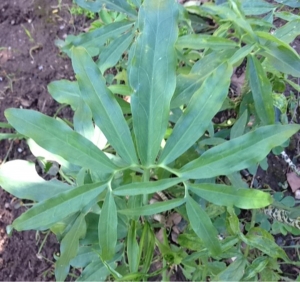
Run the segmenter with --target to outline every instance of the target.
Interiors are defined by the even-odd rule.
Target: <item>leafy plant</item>
[[[106,280],[108,276],[116,280],[141,280],[162,273],[164,279],[168,279],[168,270],[175,266],[179,266],[187,279],[205,280],[208,276],[216,280],[253,280],[259,272],[263,280],[278,278],[277,258],[291,263],[284,251],[276,244],[272,235],[252,222],[248,231],[242,232],[237,214],[240,209],[261,209],[273,203],[270,194],[254,189],[246,189],[235,172],[256,165],[264,159],[271,149],[281,145],[300,129],[299,125],[276,124],[272,93],[272,81],[279,77],[288,80],[284,74],[299,75],[300,58],[290,46],[277,37],[259,29],[244,15],[254,13],[252,8],[231,0],[223,5],[209,4],[187,9],[200,18],[204,15],[222,23],[213,34],[193,34],[193,23],[184,9],[172,0],[118,1],[78,1],[78,4],[97,13],[104,2],[107,8],[127,15],[127,19],[106,24],[85,34],[68,37],[62,48],[71,58],[77,82],[63,80],[51,83],[48,89],[53,98],[62,103],[71,105],[74,111],[73,124],[31,110],[9,109],[4,112],[8,122],[22,135],[26,137],[32,153],[40,159],[44,158],[48,171],[50,162],[59,164],[58,178],[46,181],[37,174],[34,164],[23,160],[10,161],[0,166],[0,185],[16,197],[33,201],[32,207],[13,222],[10,230],[52,230],[61,242],[60,254],[56,262],[55,275],[57,280],[66,280],[70,266],[83,269],[78,281]],[[218,126],[212,123],[213,117],[230,104],[228,92],[234,67],[241,63],[247,57],[247,79],[249,83],[237,107],[241,114],[229,133],[225,130],[215,133]],[[169,242],[164,224],[157,224],[151,216],[175,210],[187,224],[178,238],[179,248]],[[105,71],[118,64],[124,53],[129,57],[120,69],[123,79],[119,79],[120,84],[106,85]],[[150,268],[157,258],[164,263],[159,270],[151,273]],[[150,204],[154,194],[161,195],[162,190],[167,200]],[[158,227],[163,231],[161,241],[154,235]],[[130,95],[129,104],[115,94]],[[228,266],[222,261],[233,257],[237,258]],[[231,181],[231,185],[223,184],[224,175]],[[247,126],[250,117],[254,117],[254,125]],[[223,241],[218,237],[219,232],[227,236]],[[262,20],[263,28],[271,26]],[[101,54],[96,62],[91,58]],[[259,255],[251,254],[253,248]],[[154,253],[156,246],[160,254]],[[248,108],[248,102],[255,105]],[[234,33],[227,32],[232,28]]]

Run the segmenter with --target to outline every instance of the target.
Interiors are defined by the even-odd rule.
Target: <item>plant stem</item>
[[[252,214],[250,226],[249,230],[254,227],[255,223],[255,221],[257,212],[254,208],[254,210],[252,210]],[[245,251],[244,255],[245,257],[246,258],[247,258],[249,253],[250,247],[251,246],[247,245]]]
[[[143,182],[145,182],[149,181],[150,177],[150,169],[145,169],[143,175]],[[148,203],[148,194],[143,194],[143,205],[147,205]]]

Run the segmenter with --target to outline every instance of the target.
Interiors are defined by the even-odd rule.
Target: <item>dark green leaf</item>
[[[224,100],[228,93],[228,90],[232,73],[232,67],[227,64],[222,64],[204,81],[201,87],[192,97],[185,111],[176,124],[171,135],[168,139],[166,144],[159,159],[159,162],[166,164],[170,163],[191,147],[206,130],[209,125],[211,120],[221,107]]]
[[[269,124],[273,124],[275,121],[275,113],[273,105],[272,88],[271,84],[263,68],[258,60],[255,56],[249,54],[248,58],[247,71],[250,85],[255,106],[256,112],[261,120],[265,125]]]
[[[117,225],[118,221],[117,214],[117,210],[112,193],[108,191],[101,211],[98,228],[99,244],[101,248],[101,256],[103,260],[108,260],[112,259],[115,254],[115,252],[117,241]]]
[[[124,196],[129,195],[131,196],[136,195],[149,194],[164,190],[173,186],[181,182],[183,180],[179,178],[167,178],[169,179],[164,179],[156,181],[142,182],[135,182],[125,185],[119,187],[113,190],[114,195],[120,195]]]
[[[129,216],[147,216],[163,212],[169,210],[171,210],[185,203],[185,199],[181,199],[175,199],[167,201],[155,203],[150,205],[147,205],[140,207],[132,209],[119,210],[120,213],[125,214]]]
[[[17,231],[24,230],[28,230],[33,229],[40,230],[44,230],[48,228],[52,225],[56,223],[75,212],[82,210],[83,208],[93,200],[106,188],[107,184],[105,183],[95,183],[77,187],[72,189],[65,192],[60,193],[53,197],[47,200],[41,202],[35,205],[30,209],[19,217],[13,222],[13,226]]]
[[[176,81],[175,67],[176,63],[175,42],[177,38],[177,6],[173,0],[163,0],[159,1],[145,0],[139,12],[139,29],[140,33],[135,44],[131,47],[130,56],[129,82],[134,92],[131,98],[131,104],[133,119],[133,125],[135,134],[138,153],[141,161],[143,165],[149,165],[154,163],[167,127],[169,114],[170,101],[175,89]]]
[[[284,143],[288,138],[294,134],[300,129],[299,125],[271,125],[267,126],[264,126],[257,129],[242,136],[221,144],[208,150],[197,159],[189,163],[182,168],[181,171],[180,177],[185,177],[194,179],[209,178],[220,175],[227,175],[231,173],[251,166],[260,162],[269,153],[271,149]]]
[[[68,275],[70,266],[70,262],[76,255],[78,250],[79,244],[79,239],[84,237],[86,231],[85,214],[80,214],[75,221],[71,228],[64,237],[61,242],[60,247],[60,255],[55,265],[55,277],[57,281],[64,281]]]
[[[81,48],[75,48],[73,51],[72,63],[75,71],[82,97],[90,108],[92,112],[95,122],[104,134],[109,142],[114,148],[123,160],[131,164],[137,163],[137,159],[134,146],[128,126],[125,119],[124,119],[122,111],[113,94],[108,89],[99,69],[85,49]]]
[[[202,209],[198,203],[193,200],[189,195],[186,202],[187,213],[191,226],[195,232],[203,242],[205,246],[213,255],[217,255],[221,253],[221,248],[217,236],[217,231],[214,227],[210,219],[203,209]]]

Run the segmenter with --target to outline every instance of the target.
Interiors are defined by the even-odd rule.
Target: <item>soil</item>
[[[69,59],[60,53],[54,42],[57,38],[62,39],[68,34],[76,34],[84,29],[87,25],[87,19],[71,15],[68,9],[73,1],[69,0],[61,1],[61,7],[57,6],[60,1],[54,0],[1,0],[0,7],[0,122],[5,122],[4,110],[11,107],[32,109],[37,110],[50,116],[54,115],[59,105],[48,95],[47,86],[51,81],[58,80],[63,78],[73,80],[74,76]],[[6,226],[12,223],[15,218],[25,211],[25,207],[17,208],[15,199],[0,188],[0,281],[49,281],[54,280],[53,271],[54,254],[60,249],[55,237],[51,235],[46,238],[44,245],[39,255],[38,251],[46,235],[34,231],[16,232],[9,238],[6,234]],[[261,182],[269,184],[279,190],[278,183],[287,180],[285,175],[287,166],[278,157],[270,156],[268,172],[260,172]],[[25,142],[19,141],[0,141],[0,165],[3,160],[22,159],[31,159],[32,157]],[[60,117],[72,118],[72,112],[67,107],[60,112]],[[295,140],[297,146],[289,151],[291,158],[297,155],[299,139],[296,135]],[[300,37],[292,45],[300,54]],[[68,280],[73,280],[70,276]],[[297,163],[297,159],[293,160]]]
[[[52,81],[62,79],[74,79],[74,74],[71,67],[70,60],[65,56],[59,53],[59,49],[55,45],[55,39],[62,39],[68,34],[76,34],[87,25],[85,18],[72,16],[68,10],[73,0],[63,0],[60,7],[57,6],[60,1],[54,0],[45,1],[41,0],[0,0],[0,7],[0,122],[5,122],[4,110],[11,107],[33,109],[51,116],[57,111],[58,105],[50,96],[47,91],[47,85]],[[13,197],[0,188],[0,281],[49,281],[54,280],[53,271],[53,254],[60,249],[55,236],[49,236],[40,254],[37,256],[38,250],[41,245],[45,235],[34,231],[16,232],[10,238],[6,234],[6,226],[11,224],[14,219],[24,212],[25,208],[16,209]],[[0,141],[0,164],[3,160],[26,159],[32,158],[24,141]],[[73,117],[70,109],[66,108],[60,113],[60,117],[69,118]]]

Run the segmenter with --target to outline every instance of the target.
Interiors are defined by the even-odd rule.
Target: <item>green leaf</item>
[[[133,119],[133,126],[135,134],[138,153],[142,164],[147,166],[154,163],[157,155],[168,124],[170,101],[174,92],[176,83],[176,63],[175,42],[177,38],[177,6],[173,0],[163,0],[159,1],[145,0],[139,12],[139,35],[136,40],[136,44],[131,47],[130,54],[129,82],[134,92],[131,98],[131,104]]]
[[[185,199],[184,198],[182,199],[175,199],[167,201],[162,202],[158,202],[150,205],[146,205],[141,207],[130,209],[119,210],[118,212],[129,216],[147,216],[159,213],[176,208],[176,207],[180,206],[185,203]]]
[[[181,182],[183,180],[179,178],[167,178],[169,179],[164,179],[156,181],[140,182],[135,182],[125,185],[119,187],[113,190],[113,193],[116,195],[124,196],[128,195],[132,196],[137,195],[147,194],[159,192],[169,188]]]
[[[66,184],[55,179],[49,180],[51,181],[46,181],[38,175],[35,168],[35,164],[24,160],[15,160],[5,163],[0,166],[0,186],[9,193],[21,199],[26,199],[40,202],[41,201],[48,199],[60,193],[73,188],[73,187]],[[18,176],[16,178],[16,171]]]
[[[248,112],[246,109],[243,113],[234,124],[230,131],[230,139],[233,139],[242,136],[243,134],[244,133],[248,118]]]
[[[78,82],[82,97],[90,108],[92,112],[94,120],[97,125],[105,135],[109,143],[111,144],[122,159],[130,164],[137,164],[137,159],[135,150],[129,129],[125,119],[124,119],[122,111],[113,94],[108,89],[99,69],[85,49],[81,48],[74,48],[73,50],[72,63]]]
[[[55,100],[61,104],[67,104],[71,106],[75,111],[79,105],[82,101],[81,97],[80,96],[80,91],[77,82],[74,82],[66,80],[58,80],[60,81],[55,81],[50,83],[47,87],[50,94]]]
[[[70,262],[70,265],[76,268],[81,268],[85,267],[90,263],[93,261],[95,261],[99,260],[99,257],[100,251],[98,243],[97,245],[87,246],[80,246],[76,255]]]
[[[278,3],[283,4],[289,6],[293,8],[299,8],[300,6],[299,0],[274,0]]]
[[[131,7],[127,2],[128,1],[120,0],[97,0],[93,1],[81,0],[75,0],[76,4],[86,9],[95,13],[99,12],[104,5],[107,9],[111,10],[116,11],[127,14],[131,17],[136,18],[137,14],[136,10]]]
[[[103,74],[108,69],[116,65],[125,51],[127,50],[133,39],[133,32],[129,32],[119,37],[114,40],[101,51],[101,57],[100,55],[99,60],[97,63],[100,69]]]
[[[247,281],[249,280],[257,274],[264,270],[268,264],[269,262],[269,258],[265,256],[262,256],[258,257],[252,261],[251,265],[246,268],[245,274],[243,278],[243,281]]]
[[[94,129],[91,110],[89,108],[80,96],[80,91],[77,82],[73,82],[65,80],[58,81],[54,81],[48,85],[48,90],[52,97],[57,101],[62,104],[66,104],[70,105],[75,112],[73,118],[75,131],[79,133],[83,136],[90,140],[93,134]]]
[[[203,83],[201,87],[192,97],[185,111],[176,124],[171,135],[168,139],[166,144],[159,159],[159,162],[166,164],[171,162],[191,147],[203,134],[209,125],[211,120],[221,107],[226,96],[227,96],[230,83],[230,79],[232,75],[232,67],[225,63],[218,67]]]
[[[102,151],[97,148],[93,143],[86,139],[78,133],[74,131],[64,123],[32,110],[14,109],[9,109],[5,111],[5,115],[10,124],[12,124],[17,131],[32,139],[43,148],[52,153],[60,156],[70,162],[93,170],[96,167],[107,173],[114,171],[116,167],[105,155]]]
[[[132,220],[128,230],[127,245],[127,252],[128,262],[130,273],[138,272],[139,260],[139,256],[137,255],[139,252],[139,246],[136,239],[137,223],[135,220]]]
[[[62,48],[63,51],[69,54],[72,47],[77,46],[83,47],[87,49],[91,54],[91,55],[95,56],[99,54],[99,48],[107,42],[107,40],[111,40],[119,36],[133,27],[133,23],[128,21],[121,21],[119,22],[114,22],[110,24],[106,25],[102,27],[86,33],[82,33],[76,37],[72,35],[67,37],[65,42]]]
[[[176,48],[178,49],[182,49],[186,48],[199,50],[200,49],[209,48],[213,50],[222,50],[228,48],[233,48],[238,47],[237,43],[231,40],[224,38],[209,35],[203,34],[188,34],[190,35],[180,36],[176,43]]]
[[[191,71],[188,75],[181,74],[177,76],[177,80],[175,92],[172,98],[171,103],[171,108],[173,109],[179,107],[184,104],[188,103],[193,95],[201,86],[204,80],[214,71],[225,61],[229,59],[236,51],[233,49],[226,50],[217,52],[215,51],[205,56],[195,63]]]
[[[263,236],[263,234],[247,234],[245,237],[243,234],[239,234],[244,242],[248,245],[254,248],[258,249],[269,256],[273,258],[280,258],[287,262],[289,262],[290,261],[288,257],[282,248],[277,245],[274,241],[268,238]]]
[[[247,45],[246,45],[238,49],[230,59],[228,60],[229,64],[234,65],[239,64],[240,61],[244,59],[247,55],[251,53],[255,46],[254,44],[250,45],[251,44]]]
[[[270,125],[261,127],[240,137],[231,140],[214,147],[208,150],[197,159],[185,165],[180,171],[180,177],[185,177],[194,179],[209,178],[221,175],[227,175],[239,170],[249,167],[260,162],[269,153],[271,149],[284,143],[288,138],[294,134],[300,129],[299,125]]]
[[[30,209],[19,217],[13,222],[13,226],[17,231],[34,229],[39,230],[44,230],[71,214],[81,210],[82,209],[93,200],[107,187],[107,183],[95,183],[81,186],[74,188],[65,192],[60,193],[55,196],[51,198],[41,202],[35,205]]]
[[[289,44],[290,43],[295,40],[296,37],[300,35],[300,19],[296,19],[287,23],[274,31],[273,35],[284,42]]]
[[[275,121],[275,113],[273,105],[272,88],[271,84],[263,68],[258,60],[255,56],[249,54],[248,58],[247,71],[249,79],[249,83],[251,88],[256,111],[263,124],[267,125],[268,124],[273,124]]]
[[[300,58],[296,51],[286,43],[278,39],[274,36],[265,32],[256,32],[261,39],[263,50],[259,53],[267,57],[268,61],[272,66],[272,67],[281,72],[292,75],[296,77],[300,77]],[[268,42],[262,42],[267,41]]]
[[[215,277],[214,278],[212,281],[240,281],[243,276],[245,272],[245,268],[247,263],[247,261],[243,256],[239,257],[224,270]]]
[[[262,0],[243,0],[242,3],[241,7],[243,12],[246,14],[244,15],[259,15],[267,13],[275,9],[277,6],[274,5],[269,3]]]
[[[60,256],[56,262],[55,267],[55,277],[57,281],[64,281],[68,275],[70,266],[70,262],[76,255],[78,250],[79,244],[79,239],[84,237],[86,231],[85,214],[80,214],[77,218],[72,226],[62,240],[60,244]]]
[[[221,206],[234,206],[238,207],[242,209],[253,209],[262,208],[271,204],[272,202],[272,198],[270,194],[263,192],[258,190],[252,189],[239,188],[220,184],[205,183],[203,184],[189,184],[188,187],[194,193],[208,201]]]
[[[187,214],[192,228],[199,237],[203,242],[205,246],[213,255],[217,255],[221,253],[221,249],[220,244],[217,237],[217,231],[213,225],[210,219],[203,209],[202,209],[198,203],[193,200],[190,196],[187,197],[186,206]]]
[[[107,276],[109,275],[109,271],[106,266],[104,266],[100,259],[99,260],[91,262],[83,271],[76,281],[84,281],[82,282],[89,281],[93,281],[97,282],[102,281],[106,281]],[[111,266],[115,266],[116,268],[116,264],[115,263],[111,263]]]
[[[117,241],[117,226],[118,222],[116,205],[112,193],[108,191],[101,211],[98,228],[99,244],[101,248],[101,256],[103,260],[108,260],[112,259],[115,254],[115,252]]]

